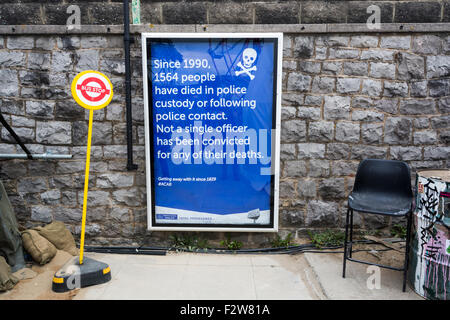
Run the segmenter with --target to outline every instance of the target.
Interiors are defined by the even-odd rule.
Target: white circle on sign
[[[110,80],[103,74],[97,71],[90,70],[79,73],[72,82],[71,90],[74,98],[78,104],[85,108],[93,110],[97,110],[102,108],[109,104],[113,95],[113,89]]]

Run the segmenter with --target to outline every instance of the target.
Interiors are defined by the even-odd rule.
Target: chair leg
[[[352,253],[353,237],[353,217],[354,213],[353,209],[351,209],[350,218],[350,246],[349,257],[352,258]]]
[[[412,212],[408,212],[407,225],[407,233],[406,237],[405,256],[404,267],[403,288],[403,292],[407,291],[406,290],[407,275],[409,262],[409,258],[410,238],[411,232],[412,216]]]
[[[349,222],[349,216],[350,208],[348,208],[346,215],[345,234],[344,244],[344,248],[343,267],[343,278],[345,278],[346,269],[347,251],[348,230]]]

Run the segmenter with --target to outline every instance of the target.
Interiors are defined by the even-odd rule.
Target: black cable
[[[343,245],[330,246],[318,248],[315,244],[302,244],[298,245],[279,247],[246,249],[232,250],[221,248],[198,248],[192,249],[184,247],[178,247],[174,246],[168,247],[158,247],[160,246],[150,247],[146,246],[132,247],[116,246],[106,247],[86,246],[85,248],[86,252],[111,253],[128,254],[164,255],[169,251],[196,253],[219,254],[293,254],[306,252],[315,253],[343,253],[343,251],[328,251],[343,248]],[[374,244],[383,245],[379,243],[371,240],[355,240],[352,244]],[[351,252],[372,251],[368,249],[358,249]],[[380,249],[375,251],[389,251],[395,249],[389,248],[385,249]],[[395,240],[391,242],[403,242],[406,240]]]

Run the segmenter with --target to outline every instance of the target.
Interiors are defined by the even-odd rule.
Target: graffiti
[[[433,180],[428,179],[427,183],[423,184],[423,196],[419,199],[418,209],[422,214],[422,218],[423,218],[429,221],[425,226],[421,226],[420,235],[421,233],[421,241],[422,255],[429,257],[434,256],[436,247],[434,246],[428,246],[427,250],[425,250],[425,246],[430,238],[436,240],[436,235],[434,229],[434,225],[436,221],[440,221],[441,217],[438,213],[437,209],[439,202],[439,192]]]
[[[448,223],[449,218],[448,205],[450,202],[450,184],[439,179],[431,178],[425,178],[419,176],[417,180],[417,191],[415,215],[415,232],[412,243],[412,251],[413,253],[410,266],[410,278],[416,292],[429,299],[439,299],[448,300],[450,291],[450,256],[447,251],[449,241],[449,230]]]

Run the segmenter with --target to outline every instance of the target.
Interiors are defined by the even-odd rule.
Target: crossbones
[[[235,71],[235,75],[238,76],[241,74],[246,73],[250,78],[252,80],[256,77],[249,72],[252,71],[256,71],[257,69],[256,65],[249,68],[244,67],[241,62],[240,62],[236,65],[242,69],[239,71]]]
[[[251,71],[255,71],[257,70],[256,66],[252,66],[255,62],[257,57],[257,53],[255,49],[251,48],[246,48],[243,52],[242,58],[242,62],[240,62],[236,65],[242,70],[238,71],[235,71],[235,75],[238,76],[243,73],[247,74],[250,78],[252,80],[256,77],[249,72]]]

